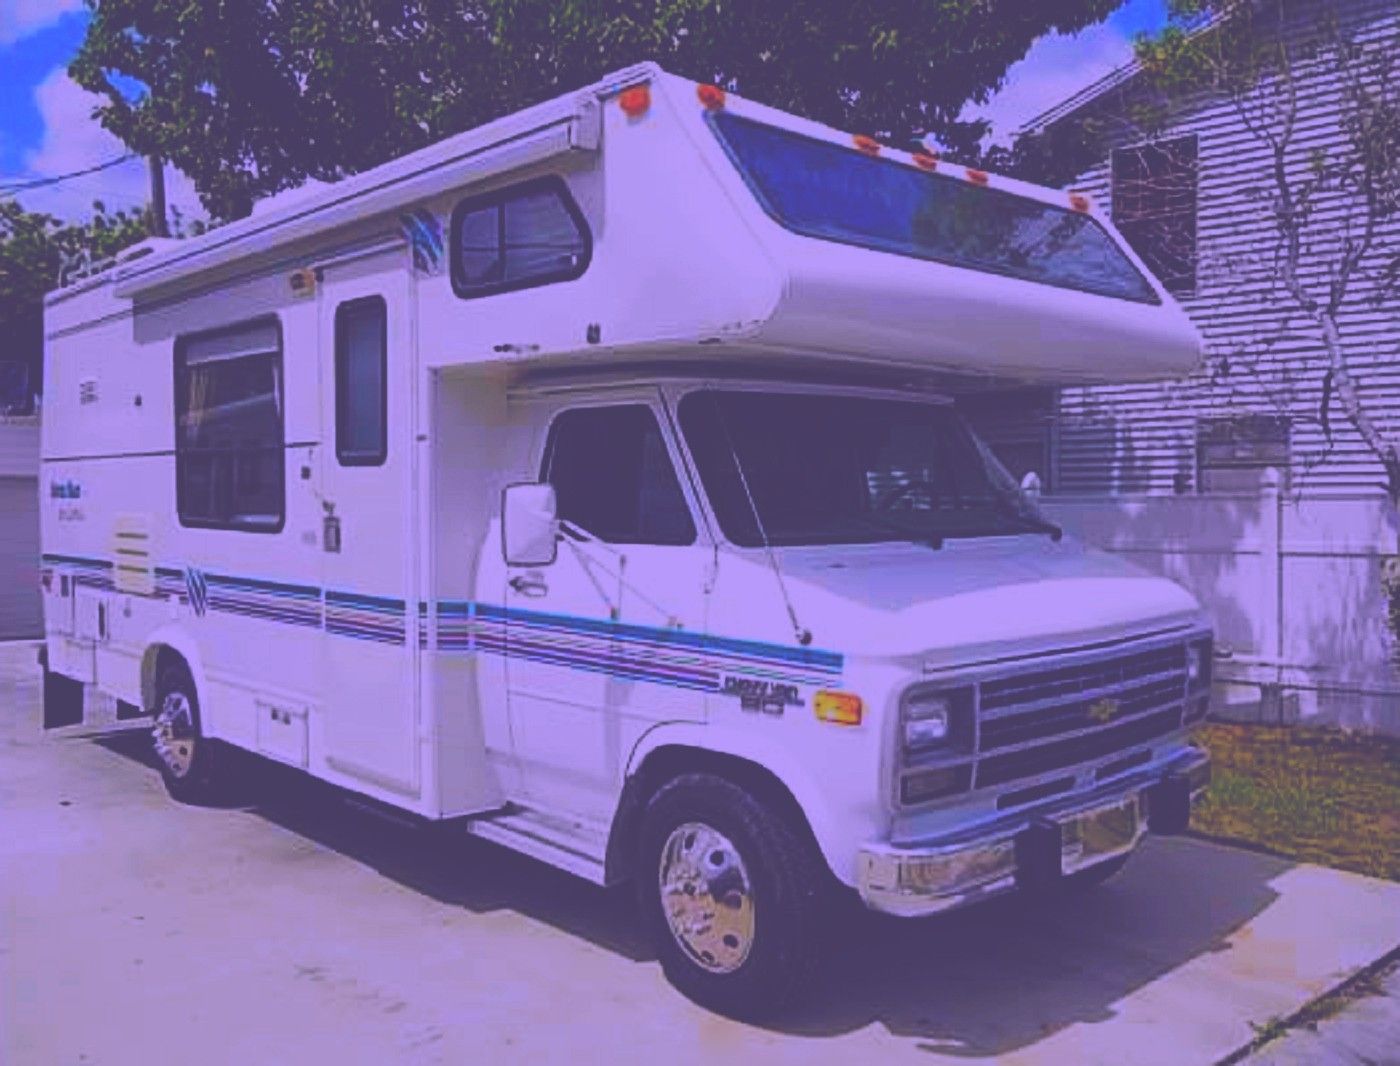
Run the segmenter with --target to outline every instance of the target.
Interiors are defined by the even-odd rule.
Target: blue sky
[[[0,171],[0,186],[16,180],[67,173],[122,155],[125,148],[90,117],[96,100],[67,78],[66,67],[82,39],[87,16],[80,0],[0,0]],[[1070,37],[1050,35],[1035,44],[1028,56],[1009,70],[1005,87],[986,105],[968,108],[966,116],[985,116],[993,122],[993,140],[1007,142],[1022,123],[1130,59],[1133,34],[1163,24],[1167,0],[1131,0],[1104,23]],[[145,200],[147,180],[143,162],[134,160],[120,166],[56,186],[20,195],[26,207],[69,217],[86,215],[94,198],[101,199],[110,207],[139,207]],[[191,186],[176,172],[170,179],[170,200],[189,214],[199,210]]]

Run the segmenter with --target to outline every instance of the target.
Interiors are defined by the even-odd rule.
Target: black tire
[[[81,682],[57,673],[45,667],[43,674],[43,728],[48,729],[63,727],[82,723],[84,715],[84,687]]]
[[[218,742],[205,737],[202,728],[195,686],[188,670],[182,662],[172,661],[161,666],[157,678],[154,706],[150,709],[154,717],[153,737],[156,751],[156,760],[165,786],[170,795],[179,802],[194,805],[218,804],[227,798],[229,790],[227,750]]]
[[[828,871],[809,836],[791,820],[729,780],[707,773],[678,776],[660,788],[649,802],[642,821],[636,880],[642,915],[666,976],[679,991],[700,1005],[727,1016],[752,1020],[774,1015],[803,995],[812,985],[819,969],[823,939],[821,916]],[[663,853],[673,854],[695,836],[686,826],[699,826],[717,833],[738,854],[741,883],[748,885],[750,901],[743,957],[735,960],[733,944],[723,970],[707,967],[673,930],[662,896]],[[713,906],[712,917],[723,907],[737,922],[742,895],[722,887],[723,868],[717,864],[711,871],[720,871],[701,894],[686,891],[694,905],[674,896],[681,906]],[[739,940],[726,933],[723,939],[741,946]],[[715,901],[716,885],[725,895]]]

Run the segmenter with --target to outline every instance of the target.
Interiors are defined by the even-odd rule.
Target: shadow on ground
[[[1031,1045],[1068,1026],[1109,1021],[1122,998],[1204,953],[1229,950],[1228,936],[1270,905],[1277,895],[1268,885],[1291,865],[1273,857],[1182,839],[1150,841],[1115,880],[1075,896],[1045,900],[1008,898],[960,913],[916,921],[889,919],[852,907],[833,932],[827,985],[800,1009],[770,1029],[808,1036],[836,1035],[876,1024],[933,1052],[971,1058],[995,1057]],[[629,890],[602,889],[444,824],[417,821],[275,764],[250,758],[239,807],[335,851],[439,902],[480,914],[507,908],[638,962],[654,957],[635,929]],[[128,732],[94,740],[113,752],[155,768],[147,734]]]

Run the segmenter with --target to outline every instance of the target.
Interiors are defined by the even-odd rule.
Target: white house
[[[1112,212],[1115,223],[1181,302],[1206,339],[1203,370],[1179,382],[1076,387],[1030,393],[989,413],[982,426],[1012,466],[1039,471],[1063,520],[1086,536],[1183,579],[1209,605],[1229,655],[1217,675],[1242,682],[1227,695],[1240,712],[1285,720],[1313,717],[1359,728],[1400,731],[1394,637],[1386,627],[1385,559],[1397,552],[1395,511],[1386,500],[1382,465],[1348,421],[1333,394],[1324,415],[1323,393],[1333,389],[1321,330],[1300,313],[1282,284],[1277,232],[1268,200],[1274,158],[1267,139],[1291,113],[1293,126],[1283,161],[1295,178],[1344,147],[1345,79],[1334,52],[1312,50],[1315,5],[1293,5],[1308,12],[1281,28],[1295,72],[1296,106],[1279,108],[1280,86],[1268,72],[1236,99],[1202,90],[1167,107],[1145,133],[1144,107],[1163,106],[1134,62],[1035,118],[1026,132],[1070,142],[1088,130],[1099,160],[1069,184]],[[1392,439],[1400,438],[1400,303],[1362,275],[1352,282],[1337,319],[1346,358],[1371,419]],[[1327,6],[1339,38],[1357,49],[1367,91],[1396,93],[1395,57],[1400,54],[1400,8],[1383,0],[1340,0]],[[1304,247],[1298,278],[1313,291],[1324,291],[1340,242],[1360,234],[1355,198],[1321,196]],[[1394,255],[1400,220],[1393,217],[1379,229],[1367,267]],[[1391,72],[1387,91],[1374,76],[1387,63]]]

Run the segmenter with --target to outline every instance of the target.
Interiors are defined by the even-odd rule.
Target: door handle
[[[544,596],[548,591],[547,585],[541,576],[537,574],[515,575],[509,579],[508,583],[511,589],[520,594],[532,597]]]

